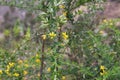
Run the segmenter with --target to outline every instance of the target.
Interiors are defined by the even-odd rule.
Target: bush
[[[37,1],[31,0],[30,2],[26,2],[23,0],[20,1],[22,2],[16,2],[15,4],[15,1],[9,3],[6,5],[16,6],[20,8],[24,7],[29,11],[33,11],[37,14],[35,19],[36,23],[33,28],[34,29],[28,28],[26,29],[26,33],[22,37],[18,35],[20,34],[19,30],[20,28],[19,24],[15,24],[14,28],[13,26],[13,31],[7,30],[6,29],[4,33],[6,37],[6,41],[3,41],[5,45],[2,45],[0,49],[0,62],[1,60],[0,67],[0,79],[5,80],[15,80],[13,79],[20,80],[75,80],[111,80],[115,79],[115,80],[119,79],[119,65],[119,46],[120,41],[119,37],[120,33],[118,28],[115,26],[119,19],[113,19],[109,20],[105,19],[98,24],[93,20],[96,18],[95,14],[103,7],[99,5],[101,5],[103,1],[101,0],[99,1],[95,0],[94,3],[90,0],[65,0],[67,1],[61,0],[45,0]],[[81,11],[80,9],[76,9],[79,5],[83,5],[86,7],[87,5],[87,12]],[[76,21],[76,19],[77,14],[79,17]],[[5,5],[7,3],[3,2],[1,2]],[[32,9],[28,9],[29,6]],[[75,11],[75,13],[73,12],[71,11]]]

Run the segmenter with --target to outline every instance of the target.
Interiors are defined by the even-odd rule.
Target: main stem
[[[44,46],[45,40],[43,40],[42,47],[42,52],[41,61],[40,74],[40,80],[42,80],[43,71],[44,63]]]
[[[58,63],[58,59],[59,60],[58,56],[56,58],[56,55],[59,55],[58,53],[59,53],[60,48],[59,44],[57,48],[57,53],[55,53],[55,67],[54,72],[55,72],[54,79],[55,80],[57,80],[57,78],[58,66],[57,67]],[[62,41],[61,40],[60,37],[61,31],[61,27],[59,30],[58,38],[58,42]]]

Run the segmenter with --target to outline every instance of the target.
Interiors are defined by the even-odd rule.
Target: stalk
[[[43,40],[42,47],[42,53],[41,60],[40,73],[40,80],[42,80],[43,73],[44,63],[44,50],[45,40]]]

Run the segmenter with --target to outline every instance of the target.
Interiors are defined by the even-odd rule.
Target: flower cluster
[[[68,36],[66,32],[64,32],[63,31],[62,36],[64,40],[68,39]]]
[[[29,73],[27,71],[23,71],[23,74],[26,75]]]
[[[11,62],[10,63],[9,62],[5,71],[5,73],[9,76],[11,76],[10,69],[14,67],[15,63]]]
[[[51,68],[49,66],[47,69],[47,72],[50,72],[51,70]]]
[[[49,33],[50,38],[52,39],[57,35],[53,32]]]
[[[100,68],[100,75],[102,75],[102,76],[106,74],[106,70],[105,72],[106,68],[105,66],[101,65]]]
[[[104,19],[103,22],[105,24],[110,25],[108,26],[113,26],[114,25],[113,20],[109,19],[110,20]]]
[[[54,32],[50,32],[48,35],[50,38],[51,39],[55,38],[57,34]],[[68,36],[66,32],[62,32],[62,34],[61,35],[64,40],[67,40],[68,38]],[[45,40],[47,37],[47,35],[42,35],[42,39]]]
[[[42,39],[45,40],[46,39],[46,35],[42,35]]]
[[[62,80],[66,80],[66,77],[64,76],[62,76]]]
[[[13,76],[18,77],[19,75],[19,73],[14,73]]]
[[[0,69],[0,76],[3,72],[2,69],[1,71]]]

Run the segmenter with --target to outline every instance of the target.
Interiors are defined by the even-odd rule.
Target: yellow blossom
[[[9,69],[6,69],[5,72],[8,73],[9,71]]]
[[[3,72],[2,69],[1,71],[0,69],[0,76]]]
[[[102,21],[105,23],[109,22],[105,19]]]
[[[23,74],[26,75],[29,73],[27,71],[23,71]]]
[[[19,73],[14,73],[13,76],[18,77],[19,75]]]
[[[102,65],[100,67],[100,75],[102,75],[102,76],[106,74],[108,72],[105,71],[106,67]]]
[[[64,33],[63,31],[62,35],[63,39],[66,39],[64,40],[68,39],[68,36],[65,31]]]
[[[104,34],[106,32],[102,30],[98,32],[101,34]]]
[[[66,7],[63,5],[59,5],[59,8],[64,9]]]
[[[50,66],[47,70],[47,72],[50,72],[51,70]]]
[[[24,62],[22,60],[18,60],[18,63],[21,64]]]
[[[109,25],[112,26],[113,24],[114,23],[110,22]]]
[[[52,39],[57,35],[53,32],[49,33],[50,38]]]
[[[66,77],[64,76],[62,76],[62,80],[66,80]]]
[[[105,31],[101,30],[100,32],[99,30],[99,34],[104,37],[108,35]]]
[[[8,69],[6,71],[5,69],[5,73],[9,76],[11,76],[11,75]]]
[[[105,70],[106,69],[105,66],[101,65],[100,68],[100,70]]]
[[[63,15],[66,16],[67,16],[67,11],[63,12]]]
[[[39,54],[37,52],[36,57],[39,57]]]
[[[36,59],[36,62],[39,63],[40,61],[40,59]]]
[[[9,64],[10,67],[13,67],[14,65],[13,61],[12,63],[11,61]]]
[[[105,70],[101,70],[100,73],[101,76],[105,75],[107,72]]]
[[[9,76],[11,76],[11,73],[7,72],[6,74]]]
[[[10,68],[9,64],[8,66],[7,64],[7,70],[11,69]]]
[[[37,76],[40,77],[40,73],[38,73]]]
[[[42,39],[45,40],[46,39],[46,35],[42,35]]]
[[[24,64],[25,67],[29,67],[29,65],[28,64]]]

